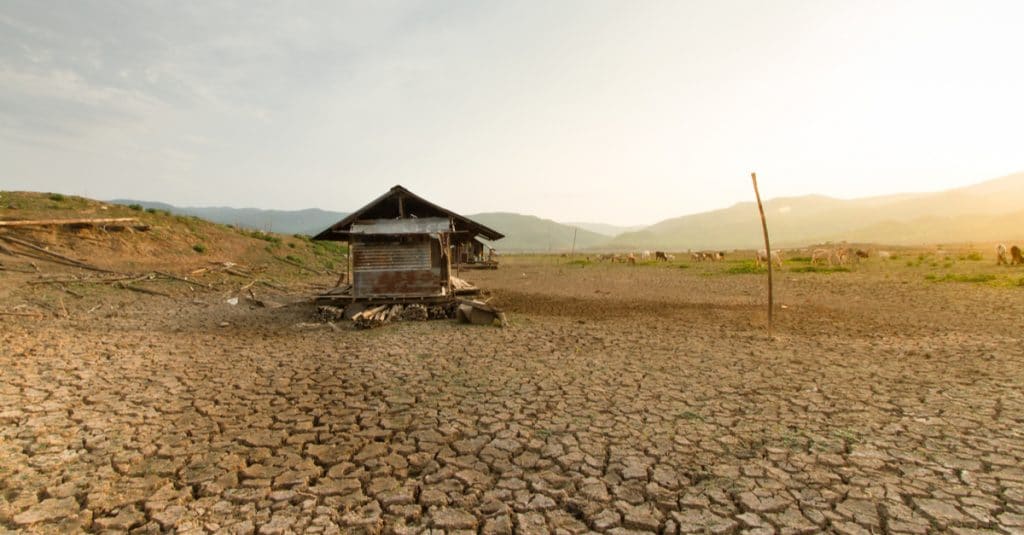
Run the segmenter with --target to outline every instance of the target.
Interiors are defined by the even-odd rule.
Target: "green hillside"
[[[499,213],[484,213],[467,216],[506,235],[505,238],[493,243],[494,248],[502,251],[541,252],[568,252],[572,248],[574,232],[576,232],[576,251],[603,246],[608,240],[607,236],[537,217],[512,213],[497,212]]]
[[[847,200],[818,196],[810,196],[772,199],[764,203],[773,242],[780,246],[797,246],[826,241],[855,241],[899,244],[944,243],[956,241],[987,241],[1012,238],[1021,235],[1024,223],[1020,210],[1024,208],[1024,173],[984,182],[973,186],[934,193],[908,194]],[[640,231],[621,234],[610,241],[610,247],[622,249],[657,248],[677,250],[702,249],[757,248],[761,246],[761,229],[756,205],[751,201],[724,209],[665,220]]]

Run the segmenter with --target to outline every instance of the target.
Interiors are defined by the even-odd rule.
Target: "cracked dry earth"
[[[145,296],[91,315],[72,311],[70,319],[5,318],[0,336],[0,525],[12,531],[63,532],[436,533],[1024,533],[1024,356],[1018,334],[1024,313],[1020,291],[966,285],[925,283],[860,273],[782,277],[776,340],[765,341],[763,310],[756,305],[764,281],[756,276],[703,276],[662,268],[563,268],[526,261],[472,276],[511,314],[511,328],[473,327],[446,322],[400,323],[369,331],[293,328],[312,316],[312,307],[259,310]]]

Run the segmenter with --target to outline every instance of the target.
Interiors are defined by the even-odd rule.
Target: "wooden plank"
[[[99,225],[103,224],[139,222],[138,218],[88,218],[66,219],[25,220],[16,220],[0,221],[0,227],[35,226],[75,225]]]

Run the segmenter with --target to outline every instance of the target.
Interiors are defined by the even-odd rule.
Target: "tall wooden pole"
[[[571,250],[570,257],[572,259],[574,259],[574,253],[578,227],[574,227],[574,233]]]
[[[756,175],[756,173],[751,172],[752,181],[761,221],[766,254],[767,258],[768,274],[768,331],[770,337],[772,334],[773,304],[772,256],[769,238],[764,210],[759,193]]]

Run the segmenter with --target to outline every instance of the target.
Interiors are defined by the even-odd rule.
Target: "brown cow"
[[[666,253],[662,251],[655,251],[655,257],[656,261],[668,261],[668,259]]]
[[[1024,257],[1022,257],[1021,247],[1015,245],[1010,248],[1011,260],[1010,265],[1017,265],[1024,264]]]

